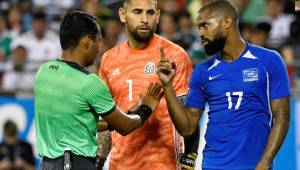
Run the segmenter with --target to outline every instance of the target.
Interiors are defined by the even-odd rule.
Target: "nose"
[[[198,34],[201,38],[205,36],[205,30],[203,28],[199,28],[198,33]]]
[[[147,13],[143,13],[141,17],[141,22],[145,24],[148,24],[148,14]]]

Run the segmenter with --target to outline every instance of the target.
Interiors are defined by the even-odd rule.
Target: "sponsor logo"
[[[243,77],[243,81],[246,82],[254,81],[258,81],[259,77],[258,76],[258,69],[256,68],[250,68],[252,69],[248,69],[242,70]]]

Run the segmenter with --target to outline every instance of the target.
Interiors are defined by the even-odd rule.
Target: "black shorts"
[[[97,169],[95,163],[96,165],[96,158],[85,157],[72,154],[71,155],[72,170],[95,170]],[[64,157],[60,157],[55,159],[51,159],[46,157],[43,157],[40,169],[43,170],[64,170],[63,165],[64,167]]]

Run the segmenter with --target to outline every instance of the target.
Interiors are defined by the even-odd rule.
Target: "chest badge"
[[[149,75],[153,75],[155,71],[155,63],[153,62],[148,62],[145,66],[144,70],[144,74]]]
[[[259,77],[258,76],[258,69],[256,68],[252,68],[248,69],[242,70],[243,78],[243,82],[245,82],[258,81]]]

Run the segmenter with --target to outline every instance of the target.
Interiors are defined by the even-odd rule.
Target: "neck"
[[[35,34],[37,39],[40,40],[42,40],[44,38],[44,34],[36,34],[38,33]]]
[[[239,34],[237,35],[233,35],[232,38],[230,37],[226,40],[224,48],[220,55],[221,55],[221,58],[226,61],[233,61],[240,57],[240,56],[243,52],[246,47],[246,43]]]
[[[128,44],[129,48],[136,49],[145,49],[148,45],[150,42],[151,41],[143,42],[137,41],[137,40],[132,37],[132,36],[128,34]]]
[[[18,143],[18,138],[15,136],[11,136],[13,137],[8,137],[5,139],[7,144],[14,144]]]
[[[76,63],[81,67],[83,68],[85,67],[85,63],[84,60],[81,59],[84,57],[81,57],[81,54],[75,51],[78,51],[75,49],[73,50],[63,50],[62,55],[62,60],[68,61]]]

